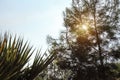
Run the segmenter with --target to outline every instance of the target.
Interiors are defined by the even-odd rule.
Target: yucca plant
[[[31,48],[27,42],[23,42],[23,39],[19,38],[13,37],[9,35],[5,35],[0,37],[0,80],[32,80],[43,70],[52,62],[55,57],[55,54],[54,53],[49,55],[49,56],[44,57],[45,55],[46,54],[41,54],[40,51],[37,52],[35,57],[33,63],[32,63],[28,66],[26,66],[33,53],[35,52],[32,47]]]

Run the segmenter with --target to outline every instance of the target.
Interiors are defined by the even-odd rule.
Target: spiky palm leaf
[[[35,57],[34,60],[33,64],[29,67],[25,68],[22,74],[21,76],[20,74],[19,80],[23,79],[26,80],[32,80],[41,72],[54,60],[55,56],[54,54],[50,55],[46,57],[45,58],[45,53],[42,55],[38,54],[41,52],[38,52]]]
[[[23,39],[18,38],[17,40],[16,37],[12,38],[11,36],[3,36],[5,37],[0,37],[0,79],[3,80],[33,80],[43,69],[49,65],[54,58],[54,54],[51,55],[45,58],[42,57],[40,53],[41,52],[37,52],[37,53],[33,62],[32,66],[25,67],[25,66],[28,62],[28,61],[33,53],[34,52],[27,42],[25,43],[24,44]]]

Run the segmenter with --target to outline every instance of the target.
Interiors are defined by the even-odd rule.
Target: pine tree
[[[72,0],[72,7],[68,8],[64,11],[64,20],[65,30],[61,32],[60,37],[59,39],[53,39],[49,37],[48,40],[48,41],[51,45],[51,52],[54,51],[57,53],[58,53],[57,62],[56,64],[62,69],[65,70],[71,70],[71,74],[68,79],[69,80],[112,80],[118,77],[119,73],[120,72],[116,71],[118,67],[116,65],[117,61],[119,64],[120,54],[120,44],[119,39],[120,29],[120,25],[119,21],[120,17],[120,0]]]

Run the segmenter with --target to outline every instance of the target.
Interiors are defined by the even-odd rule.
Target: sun
[[[87,26],[83,24],[82,27],[83,30],[87,31],[88,30],[88,26]]]
[[[76,26],[77,31],[76,29],[77,32],[81,32],[88,33],[89,31],[89,26],[86,24],[80,24]]]

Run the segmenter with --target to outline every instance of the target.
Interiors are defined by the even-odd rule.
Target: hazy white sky
[[[70,6],[71,0],[0,0],[0,32],[3,32],[7,31],[13,34],[18,34],[16,35],[24,37],[24,39],[30,41],[31,45],[33,45],[38,48],[40,47],[47,48],[46,45],[46,37],[47,35],[51,35],[55,37],[59,34],[60,31],[63,27],[63,14],[62,14],[66,7]]]

